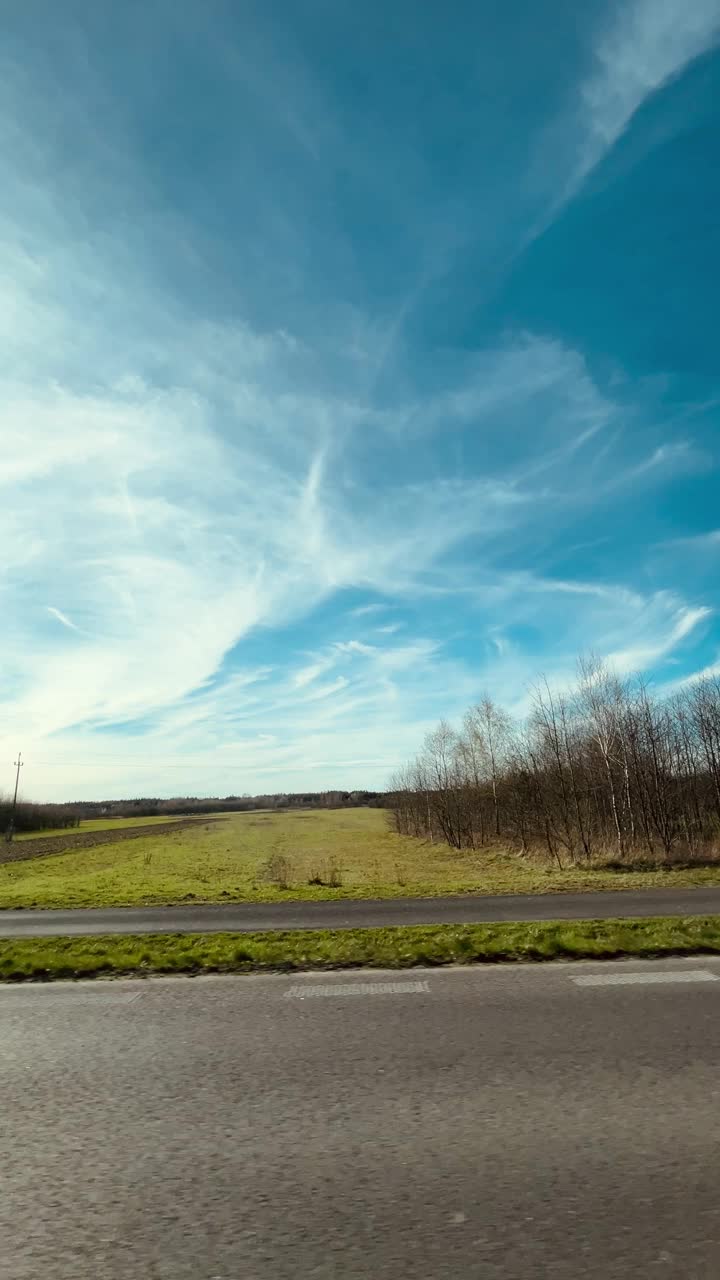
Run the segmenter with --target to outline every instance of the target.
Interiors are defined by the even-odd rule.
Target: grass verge
[[[363,967],[400,968],[437,965],[594,958],[643,957],[720,952],[720,916],[673,919],[667,918],[563,922],[481,924],[464,926],[420,926],[374,929],[218,934],[115,936],[0,940],[0,979],[7,981],[45,980],[119,975],[188,974],[227,972],[278,971]]]

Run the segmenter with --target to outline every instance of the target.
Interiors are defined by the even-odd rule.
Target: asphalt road
[[[286,929],[371,927],[400,925],[560,919],[703,915],[720,914],[720,886],[699,888],[532,895],[465,895],[448,897],[197,905],[164,907],[93,908],[70,910],[0,910],[0,937],[76,935],[275,930]]]
[[[0,1274],[8,1280],[391,1280],[716,1280],[720,1272],[720,960],[687,961],[350,974],[104,982],[0,988],[0,1053],[3,1117],[0,1127]],[[624,979],[621,985],[577,985],[594,976]]]

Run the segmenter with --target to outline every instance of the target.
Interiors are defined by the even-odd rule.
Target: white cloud
[[[49,614],[57,619],[62,625],[71,630],[78,631],[79,629],[62,611],[53,606],[46,606],[46,609]]]
[[[377,652],[376,648],[363,642],[354,639],[349,641],[336,643],[335,648],[338,652],[351,654],[355,653],[363,655],[372,655]]]
[[[134,789],[134,721],[144,721],[142,741],[160,763],[163,746],[173,761],[163,790],[177,786],[178,755],[193,761],[215,741],[244,761],[245,790],[272,776],[310,785],[306,760],[335,758],[341,783],[345,761],[367,755],[396,760],[433,719],[471,699],[486,679],[511,706],[520,705],[540,660],[508,642],[506,623],[562,619],[558,670],[577,649],[602,641],[629,662],[627,640],[649,602],[615,587],[492,568],[492,548],[499,537],[505,553],[541,519],[547,526],[593,476],[587,448],[619,409],[599,394],[577,353],[526,335],[464,370],[463,390],[429,399],[416,422],[418,432],[495,428],[498,404],[517,414],[545,396],[543,426],[536,434],[537,468],[526,459],[503,475],[432,476],[426,483],[390,476],[382,499],[356,475],[347,486],[332,426],[339,421],[352,447],[394,448],[396,422],[329,393],[279,394],[273,388],[286,357],[287,340],[265,336],[260,348],[245,334],[194,333],[190,318],[184,342],[194,351],[191,375],[174,345],[175,319],[166,333],[175,381],[159,388],[142,373],[141,341],[123,330],[95,365],[109,374],[86,385],[73,373],[55,376],[64,349],[98,340],[73,310],[71,281],[59,279],[51,292],[67,289],[67,327],[47,300],[55,346],[37,356],[36,377],[5,382],[7,439],[30,441],[24,466],[9,468],[0,522],[12,595],[11,623],[0,631],[2,738],[9,750],[20,732],[29,754],[50,761],[33,775],[40,794],[72,794],[72,769],[64,776],[56,760],[91,757],[94,794]],[[340,638],[301,665],[226,674],[226,657],[251,630],[293,624],[343,587],[386,596],[350,611],[355,618],[373,618],[397,598],[481,598],[495,632],[496,662],[465,664],[448,659],[433,636],[411,636],[401,645]],[[62,600],[46,609],[69,631],[61,648],[35,625],[38,600]],[[99,725],[123,764],[103,771],[90,735]],[[648,626],[663,632],[669,604],[650,606]],[[577,624],[568,628],[563,597],[577,599]],[[552,490],[537,489],[537,477],[549,457]],[[454,550],[473,538],[474,555],[454,563]],[[400,623],[388,623],[373,634],[390,640]],[[638,655],[667,651],[649,638]],[[232,367],[222,364],[222,347],[232,352]],[[258,731],[273,738],[258,749]],[[44,313],[37,299],[32,322]],[[379,763],[371,781],[383,782]]]
[[[424,574],[465,536],[508,529],[529,500],[513,482],[476,478],[396,485],[381,518],[370,502],[350,510],[336,476],[328,473],[326,421],[335,411],[349,423],[359,413],[350,406],[300,398],[290,408],[264,385],[275,367],[266,343],[267,372],[254,366],[253,380],[236,379],[232,424],[226,417],[218,376],[205,369],[199,379],[202,391],[181,384],[160,391],[138,376],[92,389],[46,381],[41,361],[35,384],[11,386],[6,409],[8,439],[30,441],[27,463],[7,469],[8,497],[0,509],[0,524],[10,573],[22,571],[13,627],[0,635],[0,653],[18,671],[12,696],[0,695],[4,723],[11,734],[50,734],[86,722],[108,725],[171,709],[213,676],[232,647],[254,626],[284,624],[302,615],[341,586],[411,592]],[[53,590],[65,603],[58,621],[78,619],[77,647],[61,652],[34,632],[32,600]],[[323,672],[312,666],[296,674],[298,687],[316,680]],[[360,655],[373,650],[358,639],[343,643]],[[262,439],[252,429],[260,415],[268,426]],[[83,333],[73,327],[65,342],[79,342]],[[130,363],[136,354],[130,342],[125,356]]]
[[[349,611],[349,616],[357,618],[358,617],[368,616],[388,609],[389,605],[384,603],[371,603],[369,604],[357,607]]]
[[[606,655],[608,661],[617,672],[627,674],[644,671],[675,650],[682,641],[701,623],[710,617],[712,611],[707,607],[690,608],[682,606],[677,609],[669,630],[664,633],[655,631],[651,632],[644,643],[634,644],[627,648],[611,651]]]
[[[682,72],[697,57],[714,47],[720,37],[720,2],[714,0],[631,0],[615,5],[609,22],[597,33],[591,53],[591,65],[586,76],[571,91],[562,115],[541,132],[535,163],[534,179],[547,199],[545,207],[511,256],[512,260],[543,234],[580,190],[582,184],[627,130],[639,109],[654,94]],[[548,190],[547,176],[551,174],[552,188]]]
[[[503,657],[510,651],[511,646],[507,638],[503,633],[500,627],[490,627],[488,634],[488,640],[494,647],[499,657]]]
[[[340,692],[348,686],[348,680],[343,676],[338,676],[334,681],[329,684],[320,686],[315,685],[311,691],[303,697],[303,705],[322,699],[330,698],[335,694]]]
[[[294,673],[292,677],[292,683],[295,688],[303,688],[314,682],[334,665],[334,658],[331,656],[312,663]]]
[[[595,52],[595,68],[581,88],[581,100],[586,132],[580,166],[582,172],[587,172],[621,135],[642,103],[682,70],[687,64],[714,44],[720,36],[720,6],[716,0],[635,0],[618,7],[616,19],[600,39]]]
[[[622,472],[610,484],[615,485],[631,483],[638,479],[649,477],[663,470],[672,469],[673,473],[710,469],[714,464],[711,457],[687,441],[673,441],[656,446],[648,456]]]
[[[711,530],[701,534],[691,535],[684,537],[666,540],[659,544],[661,547],[683,549],[695,552],[715,551],[720,548],[720,529],[718,530]]]
[[[589,600],[586,624],[565,635],[565,651],[585,645],[594,624],[619,614],[618,635],[608,636],[608,647],[625,652],[618,643],[648,603],[641,597],[599,584],[548,579],[520,572],[455,577],[444,567],[436,585],[426,577],[435,562],[461,538],[507,532],[537,513],[512,481],[477,480],[393,488],[394,505],[382,515],[352,514],[341,506],[341,491],[325,479],[326,459],[310,421],[305,428],[308,457],[291,466],[274,455],[283,409],[249,386],[245,401],[262,397],[272,428],[272,457],[240,421],[230,441],[214,422],[214,400],[180,388],[158,394],[141,381],[117,396],[53,390],[14,397],[13,421],[43,448],[54,432],[88,441],[87,422],[96,424],[91,461],[75,468],[67,451],[55,454],[50,472],[28,474],[15,507],[0,509],[0,523],[12,517],[24,584],[15,631],[0,636],[0,648],[18,672],[11,698],[1,697],[7,735],[40,745],[45,736],[69,731],[81,741],[85,722],[109,725],[149,716],[169,729],[171,754],[182,750],[191,761],[210,721],[234,753],[237,727],[255,724],[281,741],[286,730],[295,744],[320,741],[326,757],[344,719],[362,735],[397,752],[424,723],[423,705],[438,716],[454,698],[470,700],[478,683],[471,671],[444,662],[434,639],[417,639],[385,649],[358,639],[341,640],[287,677],[292,688],[304,696],[301,722],[288,710],[283,678],[266,671],[222,678],[204,694],[196,693],[215,678],[227,653],[255,624],[278,625],[301,615],[341,585],[381,587],[389,593],[474,591],[506,621],[534,616],[534,606],[551,616],[544,598],[570,596]],[[32,611],[21,606],[49,588],[60,591],[69,613],[83,622],[74,650],[61,652],[33,634]],[[506,655],[497,643],[499,664],[487,666],[487,675],[512,706],[521,701],[539,660],[535,655]],[[306,748],[273,746],[266,767],[282,773],[283,761],[292,759],[299,779]],[[327,685],[318,681],[340,661],[361,658],[370,665],[360,683],[344,669]],[[119,771],[110,767],[99,790],[117,792]],[[262,787],[262,758],[252,755],[252,775]],[[321,719],[307,725],[308,706],[322,708]],[[50,769],[41,784],[46,795],[58,775]],[[112,738],[125,760],[125,738]],[[362,605],[361,618],[380,611]],[[656,650],[650,643],[633,660]],[[392,710],[391,725],[378,716]],[[360,728],[370,708],[373,721]],[[421,685],[413,677],[423,667]]]

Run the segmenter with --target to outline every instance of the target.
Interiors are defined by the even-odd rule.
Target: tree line
[[[387,801],[398,833],[445,841],[456,848],[478,848],[501,841],[525,853],[542,848],[558,867],[604,855],[624,862],[639,856],[650,861],[677,856],[709,856],[720,841],[720,678],[697,679],[669,697],[657,696],[642,679],[622,679],[598,658],[580,660],[576,685],[568,691],[554,691],[546,680],[534,688],[529,716],[518,724],[487,695],[468,711],[458,730],[443,720],[427,737],[418,757],[395,775]]]
[[[27,802],[18,802],[13,817],[13,805],[11,800],[0,797],[0,837],[9,830],[11,823],[16,832],[23,833],[47,829],[60,829],[77,827],[81,817],[74,806],[54,804],[42,804]]]
[[[329,790],[317,792],[230,795],[223,797],[190,797],[154,798],[150,797],[92,802],[77,801],[72,807],[84,818],[190,815],[231,812],[312,808],[340,808],[382,804],[380,793],[362,790],[353,791]]]

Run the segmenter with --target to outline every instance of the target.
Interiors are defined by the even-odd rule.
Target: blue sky
[[[577,653],[593,651],[665,688],[720,666],[720,373],[717,332],[720,70],[720,0],[654,0],[423,4],[300,0],[275,4],[38,0],[7,15],[0,59],[0,141],[4,187],[0,216],[2,439],[0,458],[0,753],[9,779],[16,749],[25,751],[25,793],[46,799],[382,785],[441,714],[453,718],[485,690],[520,715],[539,672],[560,685],[572,678]]]

